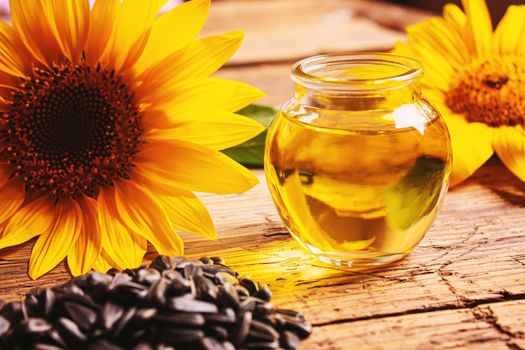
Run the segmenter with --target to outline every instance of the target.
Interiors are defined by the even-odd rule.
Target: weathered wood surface
[[[309,349],[525,349],[525,186],[496,161],[492,161],[466,183],[450,192],[436,222],[423,241],[407,259],[381,270],[366,272],[349,272],[319,263],[302,252],[299,247],[287,234],[274,208],[261,170],[255,170],[262,183],[246,194],[225,196],[201,195],[211,211],[221,239],[211,242],[187,236],[187,252],[190,256],[221,255],[240,273],[251,275],[254,279],[268,283],[274,292],[274,302],[280,306],[300,309],[315,326],[313,336],[301,348]],[[29,289],[36,286],[48,286],[67,281],[69,276],[63,264],[38,281],[31,281],[27,276],[26,260],[32,243],[0,253],[0,298],[10,300],[18,299]],[[225,68],[217,75],[242,80],[264,89],[269,95],[264,102],[281,104],[291,93],[288,73],[291,62],[260,63],[254,58],[255,63]],[[151,259],[155,254],[151,250],[146,258]],[[232,6],[221,1],[216,6]]]
[[[244,1],[234,0],[223,2],[212,7],[210,17],[203,34],[209,35],[242,28],[245,32],[245,40],[242,47],[229,63],[231,65],[289,61],[324,52],[373,51],[389,49],[394,41],[402,39],[403,35],[395,29],[423,18],[427,15],[420,11],[403,9],[397,6],[381,4],[373,1],[353,0],[257,0]]]

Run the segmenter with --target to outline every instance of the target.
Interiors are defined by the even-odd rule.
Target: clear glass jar
[[[423,72],[420,63],[411,59],[389,54],[352,54],[348,55],[327,55],[308,58],[295,64],[292,71],[292,78],[295,83],[295,94],[283,107],[270,127],[266,143],[265,168],[268,184],[280,215],[293,237],[308,251],[325,262],[357,269],[371,268],[398,260],[409,254],[419,242],[434,221],[448,187],[451,162],[451,150],[448,130],[438,111],[422,96],[419,82]]]

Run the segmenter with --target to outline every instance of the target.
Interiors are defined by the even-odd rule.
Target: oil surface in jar
[[[384,256],[409,253],[420,240],[435,218],[441,196],[446,190],[450,168],[450,154],[448,150],[448,132],[441,119],[428,120],[423,106],[405,105],[394,111],[376,111],[350,112],[300,107],[295,111],[289,108],[276,117],[267,140],[266,170],[269,186],[283,221],[305,248],[319,256],[325,255],[328,259],[359,262]]]

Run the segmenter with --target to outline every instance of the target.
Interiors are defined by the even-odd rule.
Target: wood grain
[[[390,22],[402,23],[408,19],[416,20],[428,16],[423,13],[414,11],[408,12],[392,11],[392,6],[382,6],[370,1],[328,0],[288,0],[276,1],[258,0],[244,1],[235,0],[214,3],[203,34],[208,35],[217,34],[226,31],[242,29],[245,33],[245,40],[242,47],[228,64],[232,65],[274,62],[288,62],[312,55],[329,52],[366,51],[389,50],[396,40],[401,40],[404,36],[399,32],[378,24],[366,17],[374,16],[390,18]],[[415,13],[419,15],[406,16]]]
[[[403,261],[380,270],[364,272],[350,272],[323,264],[305,254],[288,235],[277,214],[264,181],[262,170],[255,170],[262,183],[248,193],[226,196],[201,195],[211,212],[219,233],[219,241],[208,241],[185,235],[186,251],[190,256],[221,255],[238,271],[270,285],[276,305],[301,310],[315,326],[313,334],[302,349],[525,349],[525,186],[496,161],[492,160],[463,185],[450,192],[437,220],[424,239],[411,255]],[[426,17],[425,13],[403,9],[378,2],[343,0],[316,1],[312,0],[232,1],[214,2],[206,35],[245,27],[247,33],[245,45],[231,66],[219,71],[218,76],[248,82],[266,91],[265,103],[280,105],[291,95],[293,87],[288,76],[291,63],[298,58],[326,51],[385,50],[404,35],[393,30]],[[63,263],[36,282],[27,277],[27,260],[33,241],[18,247],[0,251],[0,299],[19,300],[29,288],[51,286],[68,281],[70,277]],[[154,258],[155,252],[150,249],[145,260]]]
[[[221,255],[238,271],[270,285],[274,293],[274,302],[281,307],[300,309],[316,327],[313,338],[305,344],[305,349],[347,349],[347,343],[358,349],[434,348],[440,349],[461,348],[498,349],[508,347],[519,350],[525,340],[525,271],[523,245],[525,238],[525,186],[495,161],[479,171],[474,178],[449,194],[439,217],[423,241],[407,259],[381,270],[365,272],[350,272],[320,263],[305,254],[287,234],[279,220],[264,182],[243,195],[222,196],[202,195],[217,225],[220,240],[215,243],[187,236],[187,252],[190,256]],[[68,277],[63,265],[38,281],[31,281],[27,278],[25,257],[30,253],[28,244],[9,252],[0,263],[0,298],[11,300],[19,298],[28,288],[66,281]],[[264,181],[263,173],[257,170],[258,177]],[[155,255],[151,250],[148,260]]]

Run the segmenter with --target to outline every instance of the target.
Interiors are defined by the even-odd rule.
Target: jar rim
[[[343,92],[366,92],[382,90],[390,90],[405,87],[420,79],[423,74],[423,67],[421,63],[415,59],[399,55],[387,53],[349,53],[347,54],[326,54],[309,57],[299,61],[293,65],[291,72],[292,80],[297,84],[305,86],[306,88],[313,89]],[[350,76],[331,76],[322,72],[327,72],[331,69],[340,69],[356,67],[358,66],[366,66],[370,67],[377,66],[390,67],[395,73],[380,75],[375,77],[365,78]]]

